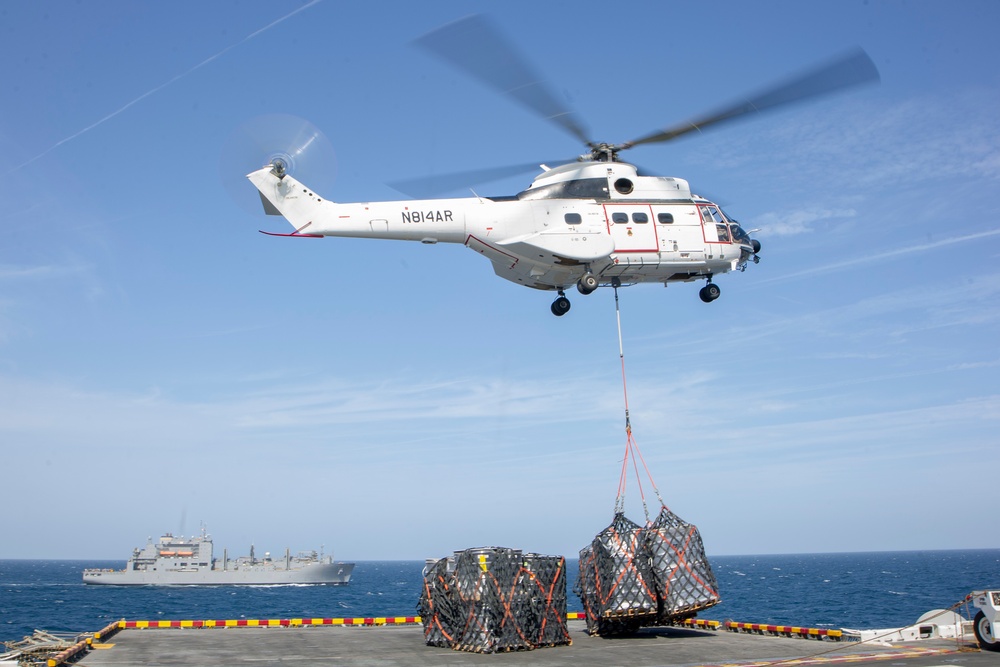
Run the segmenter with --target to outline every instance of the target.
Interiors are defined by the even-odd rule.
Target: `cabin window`
[[[628,214],[623,212],[616,212],[612,214],[612,221],[617,224],[623,224],[628,223],[629,219]]]
[[[633,222],[638,223],[648,223],[648,215],[644,212],[634,212],[632,215]]]
[[[614,186],[617,192],[621,194],[629,194],[633,192],[634,186],[631,180],[624,178],[620,178],[615,181]]]
[[[582,216],[578,213],[566,213],[564,216],[565,222],[568,224],[580,224],[582,221]]]
[[[662,224],[672,224],[674,221],[673,215],[671,213],[661,212],[657,216],[658,222]]]

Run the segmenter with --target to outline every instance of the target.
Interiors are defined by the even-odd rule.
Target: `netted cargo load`
[[[468,549],[455,554],[456,565],[454,587],[463,618],[455,636],[454,648],[461,650],[490,653],[501,650],[513,650],[525,647],[516,622],[508,622],[508,604],[507,593],[512,588],[521,553],[515,550],[500,548]]]
[[[590,546],[580,552],[580,572],[576,588],[587,614],[588,631],[594,634],[614,634],[656,621],[658,606],[655,583],[649,565],[649,558],[645,542],[643,529],[620,513],[616,513],[612,524],[596,536]]]
[[[643,532],[649,553],[659,604],[659,622],[667,623],[693,616],[697,611],[716,605],[721,601],[715,576],[707,559],[700,534],[696,526],[685,522],[667,508],[663,506],[658,516]]]
[[[719,603],[718,587],[696,527],[683,521],[664,506],[656,520],[642,527],[617,512],[612,525],[597,535],[591,544],[580,551],[580,571],[574,592],[580,597],[586,615],[587,629],[590,634],[609,635],[631,632],[641,627],[668,624],[693,616],[699,611]]]
[[[561,645],[570,643],[569,635],[566,625],[567,594],[566,585],[566,563],[563,557],[546,556],[537,554],[525,554],[518,580],[518,599],[526,603],[524,627],[535,647]]]
[[[453,559],[443,559],[425,569],[424,586],[418,606],[421,613],[426,643],[433,646],[445,646],[458,650],[486,653],[520,650],[571,643],[565,624],[566,612],[566,592],[565,559],[560,556],[543,556],[500,547],[488,547],[456,552]]]

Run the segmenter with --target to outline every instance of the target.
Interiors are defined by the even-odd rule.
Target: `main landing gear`
[[[711,278],[708,278],[709,282],[699,292],[699,296],[702,301],[706,303],[710,303],[720,297],[721,291],[718,286],[711,282]]]
[[[563,290],[558,291],[559,297],[551,304],[551,311],[555,316],[560,317],[566,314],[571,309],[571,304],[568,298],[567,299]]]
[[[588,271],[577,282],[577,290],[584,295],[588,295],[595,291],[599,286],[599,282],[595,275]],[[551,304],[551,311],[556,316],[564,316],[570,309],[571,305],[569,300],[565,295],[565,291],[561,289],[558,291],[559,297]]]

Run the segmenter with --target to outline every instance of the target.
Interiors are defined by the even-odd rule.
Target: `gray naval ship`
[[[117,585],[266,585],[297,584],[348,584],[355,563],[334,562],[332,557],[315,551],[300,552],[293,557],[287,548],[284,555],[274,560],[268,551],[263,558],[257,558],[251,545],[250,555],[229,559],[225,549],[221,559],[213,557],[213,540],[203,527],[199,536],[189,538],[177,537],[168,532],[154,543],[151,537],[143,549],[134,549],[123,570],[87,569],[83,572],[84,584]]]

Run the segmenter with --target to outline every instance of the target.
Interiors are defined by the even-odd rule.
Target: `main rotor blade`
[[[654,133],[625,144],[626,148],[642,144],[669,141],[693,131],[700,131],[711,125],[715,125],[751,112],[757,112],[823,95],[860,84],[880,81],[878,69],[864,50],[858,49],[827,64],[818,67],[764,91],[747,100],[736,103],[702,118]]]
[[[537,162],[528,163],[435,175],[405,179],[389,182],[389,186],[402,193],[415,198],[428,198],[486,183],[522,174],[531,171],[540,171],[543,163]],[[559,160],[546,163],[549,167],[568,162],[565,160]]]
[[[558,125],[585,144],[591,143],[583,126],[572,111],[559,101],[548,86],[511,44],[507,42],[487,18],[481,15],[472,15],[441,27],[415,40],[416,44],[449,63],[512,98],[549,121]]]

